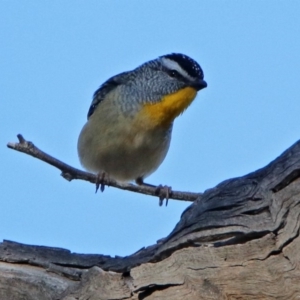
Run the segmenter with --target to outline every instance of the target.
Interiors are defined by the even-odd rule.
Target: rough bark
[[[203,195],[184,211],[178,223],[170,234],[156,244],[143,249],[127,257],[113,257],[101,255],[88,255],[72,253],[65,249],[26,245],[4,240],[0,245],[0,299],[10,300],[29,299],[59,299],[63,300],[88,299],[92,300],[109,299],[275,299],[300,299],[300,239],[299,235],[300,201],[300,140],[278,158],[265,167],[245,176],[224,181],[214,188],[205,191]]]

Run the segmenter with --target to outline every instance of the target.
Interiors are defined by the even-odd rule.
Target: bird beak
[[[193,87],[198,91],[202,89],[207,87],[207,85],[206,81],[202,80],[197,80],[199,81],[192,82],[191,85]]]

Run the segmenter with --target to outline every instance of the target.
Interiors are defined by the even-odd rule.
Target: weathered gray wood
[[[69,289],[75,289],[76,283],[65,277],[48,272],[45,268],[38,267],[28,264],[13,264],[0,262],[0,299],[7,300],[27,299],[34,300],[46,300],[59,299],[60,296]]]
[[[147,247],[128,257],[113,257],[101,255],[88,255],[72,253],[65,249],[26,245],[5,241],[0,246],[0,299],[62,299],[66,300],[85,299],[246,299],[300,299],[300,239],[299,235],[300,225],[300,140],[266,167],[242,177],[228,180],[205,192],[202,197],[183,212],[180,220],[168,237],[161,240],[155,245]]]

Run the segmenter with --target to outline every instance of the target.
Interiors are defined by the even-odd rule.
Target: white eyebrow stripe
[[[191,81],[196,80],[188,74],[177,62],[168,58],[162,57],[161,60],[163,65],[170,70],[175,70],[184,77]]]

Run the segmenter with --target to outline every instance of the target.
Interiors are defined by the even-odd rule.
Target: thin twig
[[[84,180],[93,183],[97,183],[97,176],[94,174],[82,171],[71,166],[55,158],[44,152],[38,148],[31,142],[25,140],[21,134],[17,135],[19,143],[8,143],[7,147],[15,150],[21,152],[25,153],[43,161],[61,170],[61,174],[66,180],[70,181],[74,179]],[[104,185],[115,187],[121,189],[139,193],[149,195],[155,196],[159,196],[159,192],[157,187],[142,185],[141,186],[128,183],[124,183],[118,182],[110,178],[104,178],[103,181]],[[176,191],[172,190],[169,195],[169,199],[172,199],[184,201],[194,201],[202,195],[201,193],[196,193]]]

